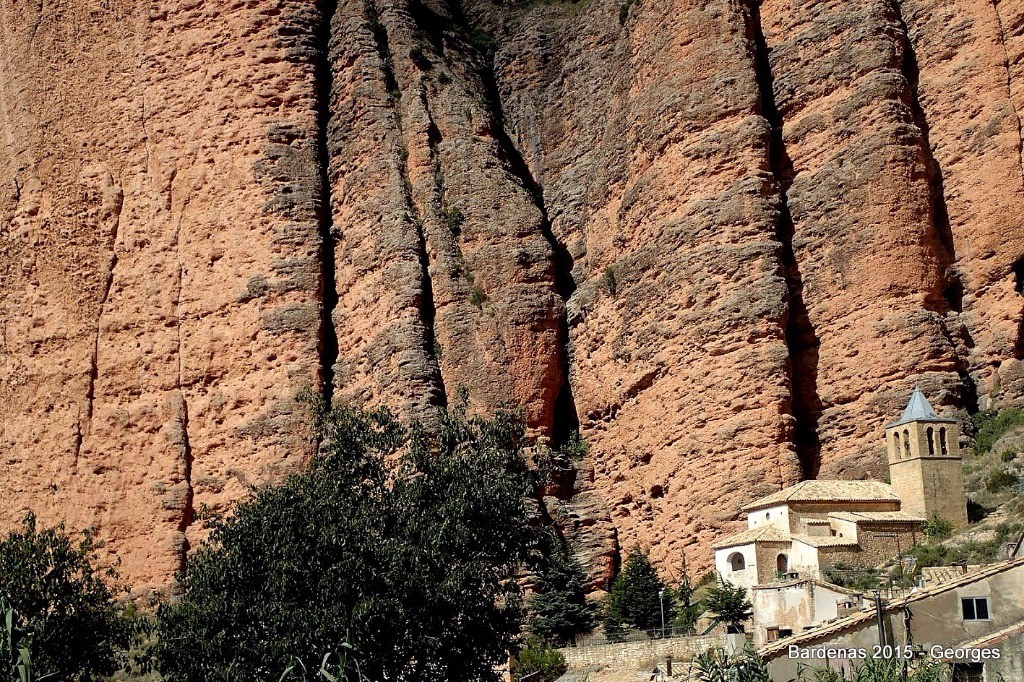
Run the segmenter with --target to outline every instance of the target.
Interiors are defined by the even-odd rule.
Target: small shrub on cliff
[[[570,433],[568,438],[562,446],[559,451],[571,461],[580,461],[589,453],[591,445],[575,430]]]
[[[1013,472],[1006,470],[995,470],[990,473],[986,480],[986,488],[989,492],[998,493],[1010,488],[1016,485],[1018,481],[1018,476]]]
[[[461,233],[463,225],[465,221],[465,214],[457,207],[451,207],[443,210],[443,219],[446,226],[449,231],[454,237],[458,237]]]
[[[354,681],[357,670],[368,679],[404,681],[498,680],[496,669],[514,648],[523,617],[518,584],[509,577],[532,553],[535,534],[528,521],[526,499],[535,482],[522,457],[523,425],[518,419],[504,413],[491,420],[467,417],[462,407],[443,415],[436,434],[430,436],[417,426],[405,431],[388,412],[367,413],[341,408],[321,413],[315,429],[320,448],[307,471],[290,476],[281,485],[259,489],[228,518],[216,522],[210,541],[194,552],[181,579],[181,601],[160,609],[157,661],[168,682],[220,680],[277,681],[285,669],[317,671],[326,652],[338,653],[344,643],[353,659],[347,682]]]
[[[21,644],[28,651],[35,674],[45,674],[61,680],[96,680],[115,671],[115,655],[127,642],[129,633],[115,606],[111,589],[92,565],[91,559],[97,546],[88,532],[76,545],[61,527],[39,530],[34,515],[26,516],[22,529],[10,533],[0,541],[0,599],[6,602],[12,614],[11,631],[19,631]],[[113,571],[107,571],[107,578],[113,578]]]
[[[953,530],[953,524],[947,519],[936,514],[924,524],[923,530],[926,536],[931,539],[941,540],[950,536]]]
[[[608,295],[613,297],[616,295],[618,286],[617,273],[614,267],[609,265],[603,271],[600,281],[601,286]]]
[[[982,411],[974,415],[973,420],[976,431],[975,441],[973,451],[976,456],[987,453],[995,443],[1013,427],[1024,423],[1024,410],[1018,409],[1007,409],[997,412],[992,410]]]
[[[471,291],[469,299],[470,303],[478,309],[482,309],[483,305],[488,301],[488,296],[482,287],[478,285],[474,285]]]

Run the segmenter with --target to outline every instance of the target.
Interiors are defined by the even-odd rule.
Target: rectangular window
[[[989,616],[988,599],[984,597],[969,597],[961,599],[963,620],[967,621],[972,620],[988,620]]]
[[[953,682],[983,682],[984,678],[984,664],[980,663],[953,663]]]

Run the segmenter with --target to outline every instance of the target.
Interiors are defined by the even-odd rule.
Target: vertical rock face
[[[982,408],[992,406],[1000,396],[1019,401],[1024,381],[1020,360],[1024,356],[1021,329],[1024,283],[1024,177],[1021,162],[1021,108],[1024,104],[1021,58],[1024,45],[1021,35],[1024,5],[1017,2],[977,2],[947,7],[937,4],[903,0],[901,8],[917,63],[921,117],[933,148],[936,167],[941,175],[947,212],[945,218],[953,257],[951,265],[952,306],[958,315],[958,331]]]
[[[600,589],[615,570],[619,549],[641,543],[669,574],[684,554],[692,571],[709,566],[711,540],[737,524],[742,503],[804,477],[880,477],[885,462],[880,433],[916,382],[948,411],[1020,402],[1024,395],[1024,228],[1021,117],[1024,100],[1024,2],[943,4],[928,0],[804,1],[668,0],[527,3],[425,0],[193,2],[24,4],[0,0],[0,524],[10,528],[28,510],[75,528],[96,526],[134,588],[163,588],[203,536],[194,514],[203,505],[224,510],[252,484],[274,480],[309,456],[306,408],[294,398],[309,389],[335,402],[387,407],[430,424],[451,401],[466,401],[473,412],[520,407],[532,433],[558,446],[577,428],[592,447],[544,497],[546,510],[588,565],[591,587]]]
[[[511,37],[497,57],[510,128],[541,186],[556,238],[568,248],[576,288],[569,301],[570,380],[582,431],[593,446],[595,485],[605,496],[622,545],[648,544],[653,559],[676,567],[684,550],[691,566],[704,564],[707,543],[738,515],[742,501],[799,479],[799,464],[791,439],[792,422],[784,335],[787,290],[780,269],[777,224],[781,201],[768,156],[769,126],[760,111],[753,45],[746,34],[747,12],[740,4],[649,2],[620,25],[617,5],[588,6],[589,11],[556,7],[495,29]]]
[[[916,94],[908,82],[905,37],[897,8],[890,2],[845,3],[809,2],[798,4],[768,1],[761,4],[759,28],[766,56],[761,69],[770,73],[770,106],[777,131],[776,162],[787,199],[792,262],[788,264],[791,281],[800,289],[805,318],[793,338],[804,364],[793,383],[812,382],[817,404],[803,404],[803,414],[816,428],[816,442],[804,443],[813,462],[810,471],[828,477],[882,476],[885,464],[876,457],[879,421],[894,414],[906,390],[906,376],[915,375],[937,399],[957,390],[956,355],[946,327],[945,274],[950,258],[942,237],[941,214],[925,132],[915,120]]]
[[[199,504],[220,507],[244,494],[247,484],[269,479],[300,463],[306,450],[292,397],[316,381],[318,314],[316,116],[310,46],[300,45],[287,28],[292,21],[316,22],[316,10],[303,1],[277,8],[240,3],[216,9],[201,3],[112,3],[95,10],[90,2],[29,9],[19,2],[0,5],[4,147],[0,163],[3,175],[2,282],[3,329],[2,381],[3,521],[9,527],[31,508],[47,523],[63,520],[73,527],[96,525],[123,562],[121,572],[137,587],[165,586],[198,536],[192,522]]]

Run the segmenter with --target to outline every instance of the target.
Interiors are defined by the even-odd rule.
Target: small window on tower
[[[894,432],[893,435],[894,450],[896,457],[902,459],[903,456],[901,452],[899,434]]]
[[[935,452],[934,434],[934,430],[931,426],[927,430],[927,437],[928,443],[929,455],[934,456]]]
[[[903,438],[904,450],[905,456],[909,456],[910,452],[909,431],[905,429],[903,433]]]
[[[946,430],[944,427],[939,429],[939,434],[941,453],[944,456],[948,454],[946,434]]]

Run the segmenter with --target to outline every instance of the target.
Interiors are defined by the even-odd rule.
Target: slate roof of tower
[[[940,417],[934,410],[918,386],[916,386],[903,412],[898,420],[887,425],[886,428],[897,426],[917,421],[924,422],[957,423],[955,420]]]

